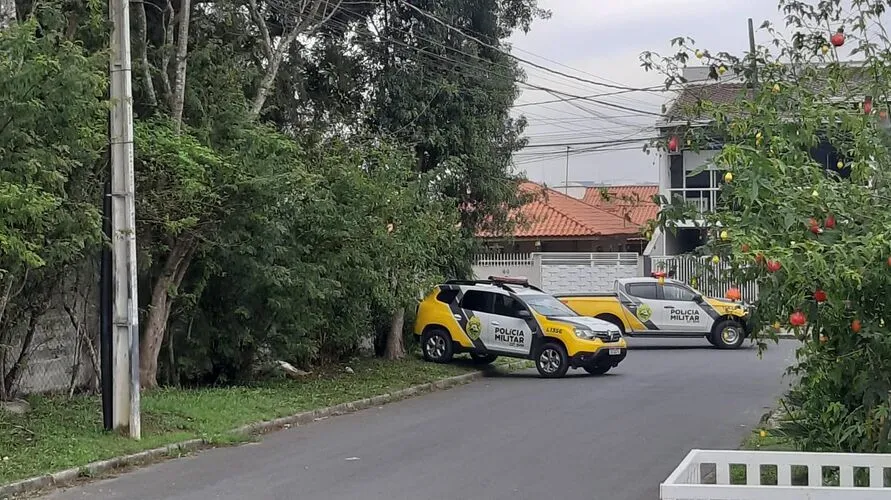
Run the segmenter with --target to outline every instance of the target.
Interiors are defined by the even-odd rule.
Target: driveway
[[[215,499],[386,500],[531,499],[658,500],[658,486],[691,448],[735,448],[788,384],[781,376],[793,357],[794,341],[783,341],[758,358],[754,349],[727,351],[714,350],[703,340],[654,341],[632,339],[632,350],[621,367],[603,377],[592,377],[579,370],[562,380],[540,380],[534,370],[492,376],[469,385],[268,435],[260,443],[207,451],[191,457],[166,462],[100,482],[51,494],[52,499],[204,500]]]

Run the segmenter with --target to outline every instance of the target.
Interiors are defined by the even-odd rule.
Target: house
[[[642,253],[648,241],[643,235],[647,222],[656,218],[659,208],[653,199],[660,188],[656,185],[622,186],[606,186],[602,187],[578,185],[566,186],[554,189],[531,182],[524,182],[519,187],[523,192],[536,194],[535,200],[521,207],[515,215],[519,223],[512,235],[480,234],[489,253],[526,254],[537,252],[625,252]]]
[[[697,207],[700,214],[711,212],[717,205],[724,173],[711,163],[711,159],[720,151],[723,145],[718,141],[697,152],[687,148],[685,143],[679,141],[677,149],[671,152],[663,151],[659,163],[659,194],[670,200],[681,200]],[[751,97],[751,90],[739,78],[728,76],[716,82],[708,78],[709,67],[690,67],[684,69],[683,76],[688,82],[674,101],[670,103],[663,119],[656,124],[662,138],[667,143],[672,137],[681,138],[690,127],[709,127],[710,120],[691,114],[697,103],[706,101],[718,104],[728,104]],[[677,233],[656,229],[644,252],[647,256],[670,256],[690,253],[705,243],[706,231],[696,225],[703,219],[695,220],[677,221]],[[809,153],[813,158],[827,169],[834,168],[840,157],[832,146],[825,141]],[[849,68],[853,85],[860,78],[857,65],[851,64]],[[845,103],[845,105],[860,106],[859,102]],[[702,170],[695,175],[689,175],[697,170]],[[844,177],[847,172],[838,172]]]

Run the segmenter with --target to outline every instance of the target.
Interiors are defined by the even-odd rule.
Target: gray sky
[[[639,54],[647,50],[664,54],[670,53],[670,39],[679,36],[693,37],[697,46],[713,53],[724,51],[739,54],[748,49],[747,18],[752,17],[756,28],[766,19],[780,25],[781,17],[777,11],[777,0],[540,0],[540,5],[553,13],[552,19],[536,22],[528,34],[517,33],[511,40],[515,55],[553,69],[598,82],[617,83],[637,88],[663,84],[662,75],[644,72],[640,66]],[[557,144],[653,136],[652,126],[658,118],[577,100],[576,104],[558,103],[517,107],[514,114],[524,114],[529,122],[526,132],[531,144]],[[654,156],[645,154],[638,149],[631,151],[603,151],[570,153],[569,181],[596,181],[608,183],[657,182],[658,176]],[[525,171],[530,179],[552,185],[563,184],[566,164],[565,146],[523,149],[515,158],[518,170]],[[573,80],[524,65],[530,83],[582,97],[615,90]],[[656,112],[674,94],[665,92],[637,92],[599,99],[637,110]],[[558,98],[545,91],[525,88],[517,104],[553,100]],[[764,43],[768,36],[756,32],[756,41]],[[643,141],[628,146],[642,146]]]

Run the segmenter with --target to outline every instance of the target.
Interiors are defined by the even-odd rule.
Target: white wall
[[[528,279],[530,284],[541,287],[541,273],[540,254],[525,254],[513,255],[509,254],[507,255],[477,256],[473,270],[476,279],[486,279],[491,276],[524,277]]]
[[[507,255],[479,256],[474,267],[474,273],[479,280],[493,275],[504,276],[526,276],[530,283],[550,293],[581,293],[611,290],[616,279],[641,276],[643,267],[642,258],[633,253],[621,253],[602,252],[598,253],[535,253],[528,257]]]

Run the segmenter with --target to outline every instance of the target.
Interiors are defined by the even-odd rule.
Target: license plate
[[[612,348],[610,349],[609,350],[609,355],[620,355],[621,353],[621,349],[617,348]]]

